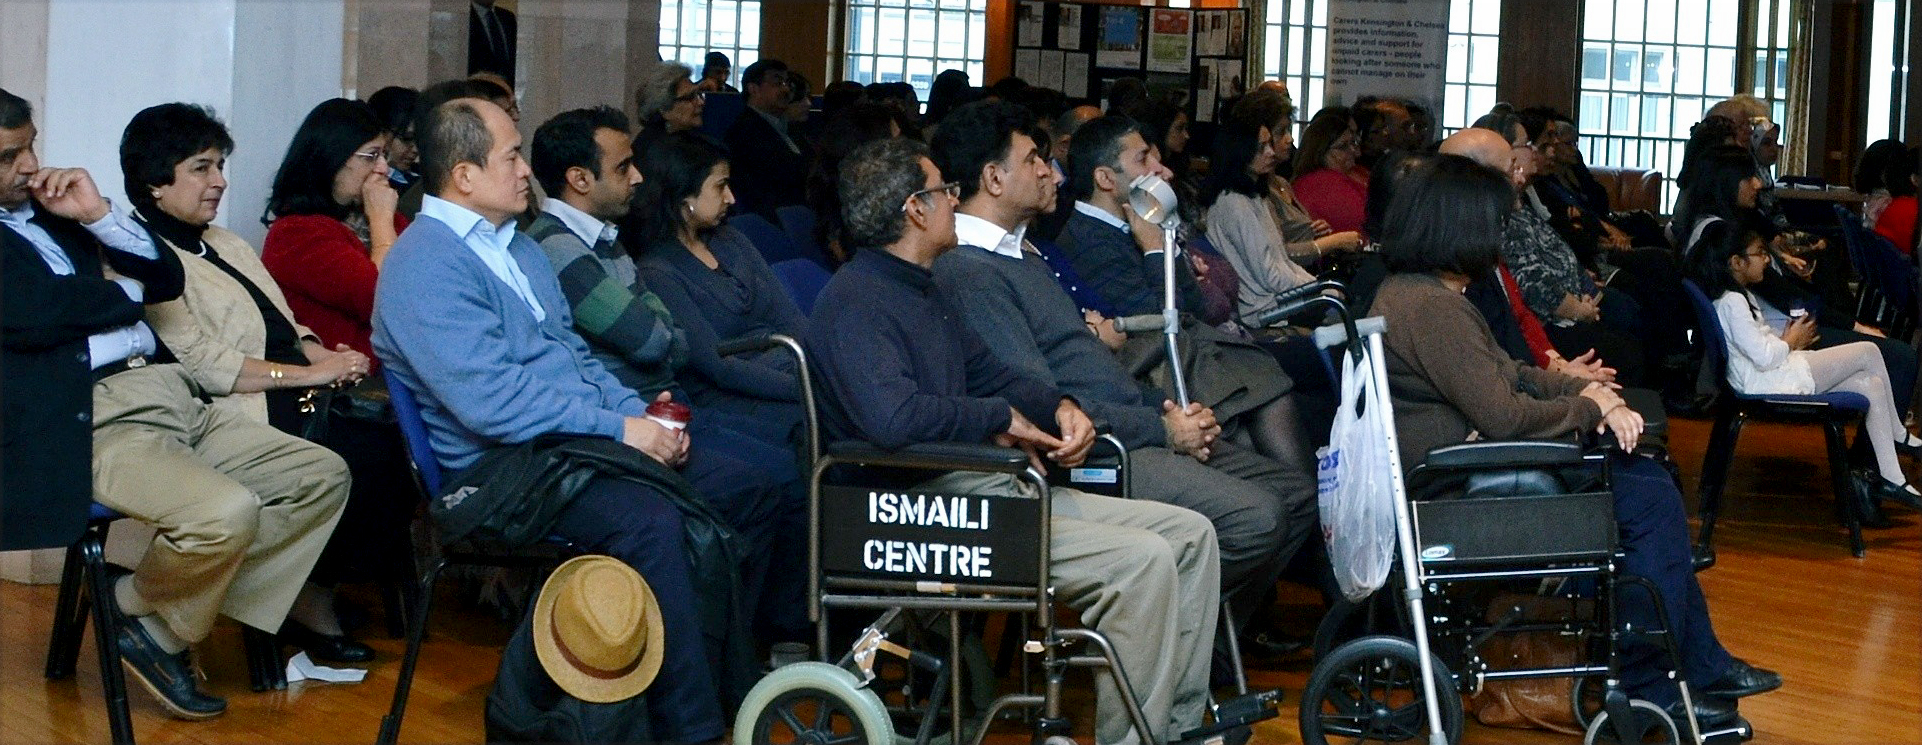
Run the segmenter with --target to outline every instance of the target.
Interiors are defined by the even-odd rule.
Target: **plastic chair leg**
[[[1866,551],[1862,530],[1862,515],[1851,477],[1845,433],[1846,420],[1830,419],[1824,423],[1825,438],[1827,445],[1830,470],[1835,498],[1849,533],[1850,552],[1856,558],[1864,558]]]
[[[432,603],[433,591],[439,574],[447,563],[444,559],[435,558],[420,580],[420,595],[409,621],[407,637],[407,647],[397,681],[389,712],[383,717],[375,745],[394,745],[397,741],[413,677],[424,637]]]
[[[95,626],[95,636],[102,683],[113,745],[134,745],[135,740],[130,719],[128,697],[117,641],[118,624],[108,603],[93,601],[91,609]],[[90,592],[96,599],[112,591],[107,574],[104,555],[105,526],[97,530],[91,527],[77,546],[80,560],[85,566],[85,573]]]
[[[86,623],[87,610],[84,606],[83,585],[91,579],[84,572],[85,567],[80,541],[67,547],[45,666],[45,678],[55,680],[70,677],[76,669],[79,650]],[[82,542],[92,538],[89,534],[83,535]]]

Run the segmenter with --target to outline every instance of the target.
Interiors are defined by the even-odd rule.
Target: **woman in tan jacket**
[[[148,108],[135,116],[123,136],[120,153],[125,186],[137,218],[165,247],[179,253],[186,276],[186,290],[180,299],[149,307],[147,321],[217,406],[299,436],[305,428],[302,398],[322,388],[352,385],[368,372],[369,358],[343,344],[329,350],[307,329],[294,323],[283,293],[262,264],[254,248],[232,232],[211,225],[227,186],[222,170],[233,143],[224,126],[202,107],[175,103]],[[367,540],[364,532],[352,529],[357,502],[364,502],[361,464],[347,458],[356,483],[347,510],[282,627],[283,637],[319,658],[339,662],[363,662],[372,659],[372,650],[346,637],[334,612],[332,586],[355,543]]]

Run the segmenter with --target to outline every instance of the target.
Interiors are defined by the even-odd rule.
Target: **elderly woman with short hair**
[[[651,70],[635,93],[638,113],[642,126],[636,137],[636,153],[643,152],[643,143],[653,141],[666,134],[697,130],[702,126],[706,92],[699,89],[691,78],[693,73],[690,67],[680,62],[662,61]]]

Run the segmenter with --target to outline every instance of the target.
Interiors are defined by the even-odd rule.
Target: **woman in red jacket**
[[[372,308],[378,268],[406,221],[396,214],[397,195],[388,182],[387,150],[391,137],[370,106],[355,100],[333,99],[319,104],[302,122],[274,180],[264,221],[269,224],[261,259],[285,293],[296,320],[318,334],[327,347],[343,343],[374,359],[370,341]]]

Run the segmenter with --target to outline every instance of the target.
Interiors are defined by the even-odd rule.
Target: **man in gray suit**
[[[1131,453],[1130,483],[1136,496],[1188,508],[1209,518],[1219,536],[1223,595],[1232,599],[1237,620],[1245,622],[1317,521],[1314,479],[1222,438],[1213,412],[1196,402],[1182,409],[1160,392],[1146,389],[1132,380],[1054,278],[1046,262],[1023,237],[1028,222],[1054,205],[1055,185],[1044,138],[1029,112],[1018,105],[983,102],[959,108],[944,121],[932,144],[933,158],[947,180],[960,182],[961,203],[955,218],[959,247],[933,262],[934,282],[961,312],[962,319],[1004,363],[1073,397],[1088,413],[1106,420]]]

